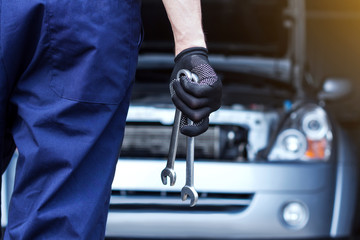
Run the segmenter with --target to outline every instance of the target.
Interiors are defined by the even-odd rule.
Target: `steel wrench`
[[[170,181],[170,186],[174,185],[176,181],[176,172],[174,171],[174,167],[177,149],[178,143],[178,138],[180,123],[182,113],[177,109],[176,109],[173,128],[172,131],[169,150],[168,158],[166,167],[162,170],[161,174],[161,178],[164,185],[168,184],[167,183],[167,177],[169,177]]]
[[[194,158],[195,138],[193,137],[187,137],[187,146],[186,167],[186,182],[184,187],[182,188],[181,193],[182,200],[185,201],[189,195],[191,200],[190,205],[190,207],[194,207],[197,202],[198,198],[198,194],[194,187]],[[192,124],[191,120],[190,122],[189,120],[190,124]]]
[[[176,173],[174,170],[174,166],[175,162],[178,143],[178,139],[180,124],[182,113],[177,109],[176,108],[175,114],[171,137],[167,163],[166,167],[162,170],[161,175],[161,179],[164,185],[167,185],[167,177],[169,177],[170,181],[170,186],[174,185],[176,181]],[[190,71],[182,69],[177,74],[177,79],[181,79],[179,78],[184,75],[190,79],[196,78],[194,79],[196,80],[198,79],[196,75],[191,73]]]
[[[194,207],[197,202],[198,198],[198,194],[194,187],[194,162],[195,142],[195,138],[193,137],[188,137],[186,138],[187,144],[186,167],[186,181],[185,186],[182,188],[181,193],[181,197],[184,202],[189,196],[191,200],[190,203],[190,207]],[[197,83],[199,82],[198,76],[194,74],[187,70],[182,69],[178,73],[178,78],[182,77],[181,76],[181,75],[185,75],[188,79]],[[193,122],[192,121],[188,119],[188,124],[193,124]]]

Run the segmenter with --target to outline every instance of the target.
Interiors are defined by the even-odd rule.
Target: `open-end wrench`
[[[169,151],[167,163],[166,167],[162,170],[161,174],[161,178],[164,185],[168,184],[167,183],[167,177],[169,177],[170,181],[170,186],[174,186],[176,179],[176,173],[174,170],[174,166],[176,155],[178,143],[178,138],[180,123],[182,113],[177,109],[176,109],[173,127],[171,137]]]
[[[161,175],[161,179],[164,185],[168,184],[167,183],[167,177],[169,177],[170,181],[170,186],[174,185],[176,181],[176,173],[174,170],[174,166],[175,162],[178,143],[178,139],[180,124],[182,113],[177,109],[176,108],[175,114],[170,143],[168,156],[167,163],[166,167],[162,170]],[[180,70],[177,75],[177,79],[180,79],[181,76],[185,75],[190,79],[192,79],[192,74],[187,70]]]
[[[194,187],[194,153],[195,141],[194,137],[187,137],[187,146],[186,167],[186,182],[184,187],[182,188],[181,193],[181,197],[184,202],[187,198],[189,196],[191,200],[190,205],[190,207],[194,207],[197,202],[198,198],[198,194]]]
[[[194,187],[194,166],[195,138],[193,137],[188,137],[186,138],[187,144],[186,167],[186,182],[184,187],[182,188],[181,193],[181,197],[184,202],[188,197],[189,196],[191,200],[190,203],[190,207],[194,207],[197,202],[198,198],[198,194]],[[183,69],[178,72],[178,78],[182,76],[180,75],[184,75],[189,79],[197,83],[199,80],[197,76],[189,71]],[[194,123],[192,121],[188,119],[188,122],[190,125]]]

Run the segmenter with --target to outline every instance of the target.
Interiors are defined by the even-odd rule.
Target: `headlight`
[[[271,160],[276,159],[282,160],[284,159],[291,160],[295,160],[300,158],[305,154],[307,147],[307,142],[305,137],[303,133],[302,134],[299,130],[293,129],[287,129],[283,131],[282,131],[278,137],[277,143],[275,147],[271,153],[269,157]]]
[[[269,161],[284,160],[295,160],[310,161],[317,160],[326,161],[329,159],[331,151],[332,133],[330,124],[325,110],[319,106],[314,104],[307,104],[294,111],[285,122],[285,123],[278,135],[275,143],[272,148],[268,157]]]
[[[317,141],[323,139],[328,132],[329,130],[329,126],[327,120],[325,111],[321,108],[317,108],[310,112],[304,114],[304,116],[302,122],[302,128],[307,137],[311,140]]]

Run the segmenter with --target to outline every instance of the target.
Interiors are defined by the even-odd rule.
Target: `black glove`
[[[175,65],[171,77],[170,89],[172,101],[175,105],[183,114],[180,129],[181,133],[188,136],[196,136],[204,132],[208,129],[209,121],[208,116],[214,111],[220,108],[221,104],[222,84],[212,67],[210,65],[208,59],[207,48],[195,47],[184,50],[175,57]],[[198,76],[200,82],[196,83],[184,76],[177,80],[177,73],[183,69],[188,70]],[[194,122],[192,125],[188,125],[186,118],[188,118]]]

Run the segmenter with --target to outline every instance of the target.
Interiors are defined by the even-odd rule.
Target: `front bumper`
[[[114,182],[106,234],[109,237],[156,238],[154,239],[168,238],[238,239],[281,238],[312,238],[329,236],[332,223],[336,177],[335,165],[325,163],[255,163],[213,162],[201,161],[195,162],[195,186],[200,196],[197,207],[191,208],[184,205],[181,200],[179,195],[175,197],[180,191],[185,182],[185,161],[176,161],[177,183],[172,187],[162,185],[160,177],[161,170],[165,167],[165,160],[119,159]],[[288,226],[282,218],[282,212],[285,205],[294,201],[303,203],[308,210],[309,215],[307,223],[302,227],[296,228]]]

